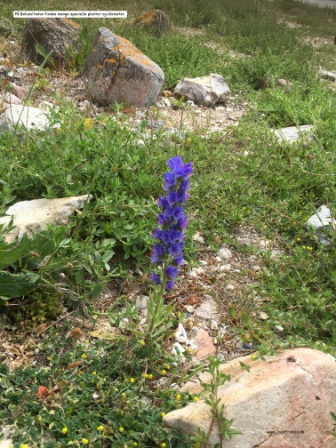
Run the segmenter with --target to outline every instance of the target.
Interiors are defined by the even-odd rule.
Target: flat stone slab
[[[12,218],[13,220],[14,229],[6,234],[6,240],[9,244],[14,241],[16,237],[21,238],[25,234],[30,237],[35,233],[46,230],[49,224],[66,225],[69,221],[69,217],[74,213],[76,209],[82,209],[86,201],[90,201],[93,196],[84,195],[72,197],[53,199],[41,199],[19,202],[8,208],[6,212],[6,216],[0,218],[0,224],[7,226]]]
[[[162,69],[127,40],[115,34],[105,27],[100,27],[95,38],[92,48],[86,60],[84,69],[84,73],[88,80],[88,92],[94,102],[101,105],[108,105],[114,103],[124,103],[140,107],[153,105],[156,101],[164,80],[164,74]]]
[[[49,112],[40,110],[40,109],[32,107],[18,105],[14,104],[10,104],[6,109],[5,112],[0,115],[0,131],[13,131],[17,127],[23,126],[25,128],[29,131],[33,129],[37,130],[44,131],[49,127]]]
[[[274,132],[280,144],[281,143],[293,143],[297,141],[300,137],[305,139],[307,141],[311,140],[313,137],[312,135],[315,128],[313,125],[303,125],[298,127],[294,126],[284,128],[276,130]]]
[[[225,417],[233,420],[233,427],[243,433],[225,441],[225,448],[253,448],[257,447],[270,448],[335,448],[336,439],[331,433],[333,427],[330,412],[335,411],[336,395],[336,363],[333,357],[317,350],[306,348],[300,348],[284,351],[278,355],[252,361],[250,356],[238,358],[220,366],[220,371],[231,376],[231,380],[218,388],[218,397],[225,408]],[[184,408],[170,412],[163,419],[163,425],[170,429],[178,429],[187,434],[195,434],[198,429],[208,434],[212,417],[211,408],[202,400],[190,404]],[[191,380],[182,389],[198,395],[203,390],[198,380]],[[218,426],[214,424],[210,433],[209,444],[212,448],[220,442]],[[204,372],[201,376],[202,381],[211,382],[211,375]],[[240,361],[250,366],[250,373],[242,369],[239,363]]]

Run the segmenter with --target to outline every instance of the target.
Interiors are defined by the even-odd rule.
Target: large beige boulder
[[[20,240],[25,233],[29,237],[38,232],[46,230],[49,224],[64,225],[68,223],[70,217],[75,211],[84,207],[85,202],[89,202],[92,198],[91,194],[64,198],[50,199],[40,199],[18,202],[7,209],[6,216],[0,218],[0,225],[8,225],[12,218],[14,228],[6,234],[6,242],[11,243],[18,237]]]
[[[48,18],[38,19],[27,19],[24,31],[24,46],[31,59],[38,63],[43,62],[44,56],[39,53],[36,49],[36,44],[39,44],[47,55],[52,49],[53,53],[51,57],[58,65],[64,65],[69,47],[75,52],[80,49],[80,42],[79,35],[80,25],[70,19],[54,18]]]
[[[84,74],[88,79],[88,86],[89,94],[93,101],[101,105],[108,105],[114,103],[126,103],[140,107],[154,104],[158,96],[164,80],[164,74],[161,68],[146,56],[132,44],[127,40],[115,34],[105,27],[101,27],[98,31],[91,50],[85,63]]]
[[[336,410],[336,364],[334,358],[319,351],[306,348],[301,348],[285,351],[278,355],[261,360],[252,361],[250,357],[242,357],[221,366],[220,370],[231,376],[231,381],[218,388],[218,396],[225,407],[225,417],[234,420],[233,426],[244,434],[225,441],[225,448],[253,448],[259,446],[263,448],[336,448],[336,439],[331,433],[333,427],[330,412]],[[211,420],[211,408],[201,400],[186,407],[169,413],[163,419],[164,427],[178,429],[187,434],[196,433],[198,427],[207,434]],[[202,389],[198,381],[190,381],[183,388],[191,393],[199,394]],[[212,447],[220,441],[218,427],[214,424],[209,441]],[[239,360],[252,367],[249,372],[240,368]],[[202,374],[202,380],[207,382],[211,380],[210,374]]]

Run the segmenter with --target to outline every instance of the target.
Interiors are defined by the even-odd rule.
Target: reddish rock
[[[19,98],[20,100],[25,101],[29,93],[29,88],[15,85],[13,88],[13,92],[15,96]]]
[[[88,84],[89,94],[93,101],[101,105],[108,105],[114,103],[124,103],[141,107],[154,104],[158,96],[164,80],[164,74],[160,67],[152,61],[127,40],[115,34],[105,27],[100,27],[92,47],[85,64],[84,73],[88,80]]]
[[[195,354],[196,360],[202,360],[211,355],[214,355],[216,352],[216,348],[212,339],[207,332],[203,329],[197,329],[195,337],[191,341],[191,346],[194,347]]]
[[[258,360],[252,361],[250,357],[242,357],[221,366],[220,370],[231,376],[231,380],[218,388],[218,397],[225,406],[225,417],[235,420],[232,425],[243,433],[225,441],[225,448],[251,448],[259,446],[265,448],[336,448],[336,439],[331,433],[333,427],[330,411],[335,411],[336,395],[336,366],[335,359],[319,351],[306,348],[300,348],[282,352],[278,356],[267,357],[266,361]],[[190,404],[186,407],[167,414],[162,421],[165,426],[171,428],[178,428],[187,434],[196,433],[198,428],[207,434],[211,420],[211,410],[207,404],[201,401]],[[182,389],[198,394],[202,389],[198,381],[190,381]],[[218,428],[214,424],[209,441],[211,447],[220,442]],[[252,367],[249,372],[240,368],[239,360]],[[208,382],[212,379],[209,374],[202,374],[202,380]]]

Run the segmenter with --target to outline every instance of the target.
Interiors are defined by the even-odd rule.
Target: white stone
[[[231,290],[234,290],[235,288],[235,286],[231,284],[229,284],[224,288],[229,291]]]
[[[305,138],[306,142],[312,139],[312,134],[315,129],[314,125],[303,125],[298,127],[294,126],[288,127],[280,129],[274,131],[274,133],[280,143],[286,142],[289,143],[293,143],[298,140],[301,136]]]
[[[206,76],[195,78],[183,78],[177,85],[174,90],[174,94],[185,97],[199,105],[212,106],[218,102],[223,102],[231,92],[223,77],[217,74],[212,73],[210,76]]]
[[[182,324],[179,324],[178,329],[175,334],[175,340],[179,343],[187,343],[188,339],[187,333]]]
[[[215,320],[219,322],[220,320],[220,316],[218,312],[217,305],[213,298],[211,296],[207,295],[206,295],[204,299],[204,300],[199,307],[195,309],[195,316],[199,318],[206,319],[206,320],[211,319]]]
[[[45,111],[49,111],[50,109],[54,109],[58,110],[59,108],[54,104],[50,102],[46,101],[41,101],[39,104],[39,109]]]
[[[10,448],[14,446],[13,441],[9,438],[10,436],[10,426],[3,426],[5,427],[0,427],[0,436],[2,433],[4,438],[1,440],[0,441],[0,448]]]
[[[262,311],[260,311],[258,317],[260,318],[258,319],[264,320],[268,320],[269,318],[268,314]]]
[[[184,355],[182,354],[185,352],[185,348],[178,342],[175,342],[173,345],[171,352],[173,356],[175,356],[180,364],[184,364],[186,361],[186,359]]]
[[[203,274],[204,274],[204,269],[200,267],[196,268],[195,268],[191,270],[188,274],[188,276],[192,278],[196,278]]]
[[[219,271],[223,272],[224,271],[230,271],[231,269],[231,265],[229,264],[224,264],[220,266],[219,267]]]
[[[195,311],[194,307],[191,305],[187,305],[184,307],[186,311],[190,314],[193,314]]]
[[[203,237],[200,232],[196,232],[193,236],[193,240],[200,243],[204,243],[205,241]]]
[[[149,297],[144,295],[142,296],[137,296],[136,303],[136,307],[141,310],[143,310],[147,309],[149,300]]]
[[[12,131],[18,126],[22,126],[29,131],[33,129],[37,130],[44,131],[49,127],[49,112],[40,110],[40,109],[31,107],[11,104],[0,116],[0,131]],[[57,128],[57,125],[53,126]]]
[[[232,253],[230,249],[224,247],[218,250],[220,251],[217,252],[217,256],[221,258],[222,260],[226,260],[232,258]]]
[[[211,330],[216,331],[218,330],[218,324],[216,320],[211,320],[210,322],[210,326]]]
[[[93,196],[84,195],[72,197],[55,199],[40,199],[29,201],[25,201],[19,202],[9,207],[6,212],[6,216],[0,218],[0,224],[8,225],[12,217],[14,229],[6,234],[6,242],[13,242],[17,236],[20,240],[25,233],[29,238],[35,233],[46,230],[49,224],[66,225],[69,221],[69,217],[78,209],[82,209],[85,203],[91,200]]]
[[[4,102],[8,103],[9,104],[15,104],[19,105],[22,104],[22,100],[21,100],[13,94],[8,92],[6,92],[0,95],[0,105]]]
[[[320,230],[328,231],[333,234],[334,230],[336,221],[331,215],[331,210],[325,205],[323,205],[318,208],[317,212],[308,219],[305,226],[312,227],[317,231],[317,235],[320,243],[327,246],[331,245],[332,241],[324,235]]]

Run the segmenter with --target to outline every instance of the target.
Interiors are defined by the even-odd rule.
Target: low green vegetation
[[[215,253],[222,244],[230,245],[238,254],[255,253],[255,249],[239,245],[230,235],[240,227],[256,229],[260,237],[275,242],[283,254],[276,260],[266,251],[258,280],[247,287],[245,296],[224,314],[231,317],[237,335],[252,342],[261,355],[283,348],[302,346],[316,348],[335,355],[336,278],[335,245],[322,246],[313,231],[307,230],[305,222],[324,203],[336,216],[335,185],[336,98],[332,83],[320,80],[318,73],[320,67],[336,71],[335,47],[333,42],[336,14],[290,1],[243,1],[219,0],[208,3],[192,0],[153,3],[149,1],[119,3],[106,0],[104,9],[128,10],[130,20],[78,20],[82,27],[82,52],[76,56],[70,52],[66,68],[71,76],[80,72],[98,26],[104,25],[126,38],[162,67],[166,77],[164,89],[172,89],[182,77],[193,77],[215,72],[222,74],[232,90],[234,101],[245,105],[245,113],[238,125],[227,132],[205,136],[205,130],[189,132],[182,138],[158,132],[142,146],[138,143],[146,123],[133,130],[126,125],[128,108],[118,104],[92,120],[55,96],[61,109],[52,115],[52,125],[46,133],[2,133],[0,143],[0,211],[2,216],[10,205],[23,200],[92,194],[93,200],[76,214],[67,226],[50,228],[30,241],[24,238],[18,245],[5,244],[6,228],[0,231],[0,325],[10,332],[33,332],[37,325],[44,324],[39,343],[32,342],[31,351],[36,350],[36,364],[11,371],[0,362],[0,420],[3,425],[15,425],[13,436],[15,448],[82,446],[97,447],[186,447],[207,447],[206,435],[182,442],[181,435],[167,434],[162,428],[162,415],[197,398],[175,390],[193,371],[183,372],[169,353],[171,331],[159,345],[154,339],[142,338],[138,308],[125,292],[121,292],[115,302],[101,308],[97,304],[104,288],[127,282],[140,284],[141,294],[151,295],[152,287],[149,280],[152,233],[156,226],[157,198],[162,192],[162,175],[166,169],[166,160],[179,154],[194,166],[187,212],[191,218],[186,234],[184,256],[192,267],[202,255],[192,236],[198,231],[205,237],[207,250]],[[152,6],[164,9],[174,26],[172,30],[158,39],[148,31],[132,24],[136,15]],[[301,141],[293,145],[279,144],[271,129],[302,124],[315,125],[315,137],[308,145]],[[74,314],[85,315],[93,325],[105,318],[117,333],[77,340],[70,332],[76,325]],[[33,9],[69,9],[66,1],[36,0]],[[34,87],[47,89],[52,67],[41,72]],[[232,434],[231,423],[213,406],[215,418],[220,419],[224,435]],[[102,9],[98,1],[79,2],[77,10]],[[183,316],[177,307],[169,318],[173,330]],[[278,78],[289,80],[292,86],[287,91],[276,85]],[[257,309],[265,311],[270,318],[262,323],[255,318]],[[15,9],[29,9],[29,1],[16,0]],[[11,10],[1,3],[0,13],[10,18]],[[10,294],[1,288],[1,279],[11,284]],[[295,7],[307,13],[294,16],[287,13]],[[15,23],[20,38],[24,22],[18,19]],[[251,299],[253,294],[262,298],[258,309]],[[317,47],[310,42],[317,37],[326,41]],[[62,319],[64,311],[71,312],[71,319]],[[43,395],[39,386],[47,387],[49,394]],[[218,47],[205,46],[214,41]]]

